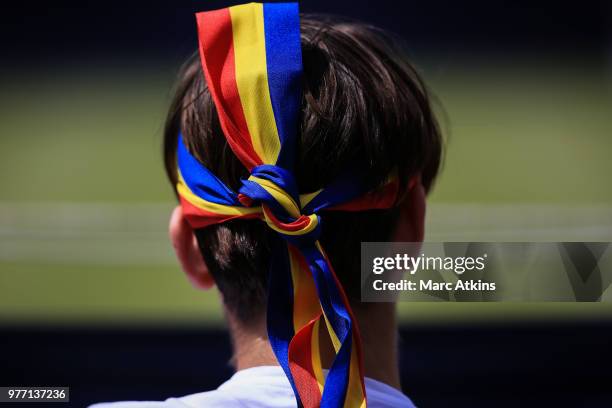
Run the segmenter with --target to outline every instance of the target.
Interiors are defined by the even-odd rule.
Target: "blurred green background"
[[[150,324],[221,324],[217,293],[195,291],[177,268],[167,237],[167,222],[174,200],[161,166],[161,130],[177,66],[151,72],[54,72],[34,78],[26,75],[4,86],[0,99],[0,175],[0,317],[3,321]],[[426,238],[431,241],[454,240],[535,241],[612,241],[612,191],[610,187],[612,139],[612,83],[597,64],[565,64],[523,60],[512,65],[485,61],[477,65],[456,62],[442,70],[436,61],[421,61],[420,69],[443,109],[440,113],[447,138],[447,154],[443,171],[429,201]],[[478,304],[404,303],[400,305],[402,320],[434,324],[472,320],[497,321],[512,318],[612,318],[612,308],[607,304]]]
[[[106,4],[92,13],[87,2],[59,1],[52,7],[10,3],[15,9],[0,16],[0,38],[4,39],[0,80],[0,323],[65,324],[222,324],[216,291],[200,292],[192,288],[177,266],[167,236],[167,221],[175,202],[161,165],[161,132],[178,66],[195,48],[194,12],[236,2],[211,1],[203,2],[129,2]],[[572,2],[521,2],[496,6],[486,2],[383,3],[373,14],[369,2],[302,2],[302,11],[336,13],[364,19],[394,31],[405,40],[413,60],[437,100],[447,144],[444,168],[429,199],[426,240],[435,241],[612,241],[612,82],[610,5],[592,0],[578,6]],[[445,324],[473,321],[493,322],[530,319],[612,319],[610,304],[480,304],[402,303],[399,310],[404,323]]]

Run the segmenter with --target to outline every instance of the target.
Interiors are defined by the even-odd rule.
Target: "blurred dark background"
[[[608,325],[576,323],[549,324],[469,325],[445,327],[405,327],[400,330],[401,377],[405,393],[420,407],[609,407],[611,398],[610,373],[612,328]],[[232,375],[228,362],[231,352],[227,333],[219,329],[144,329],[100,327],[79,328],[69,327],[50,329],[20,328],[0,328],[2,342],[0,383],[8,385],[40,385],[71,386],[70,406],[81,407],[94,402],[114,400],[159,400],[214,388]]]
[[[602,60],[611,57],[611,4],[603,0],[587,0],[579,2],[543,0],[535,2],[526,0],[510,1],[473,1],[455,2],[447,0],[436,0],[427,2],[357,1],[334,1],[308,0],[300,2],[302,12],[329,13],[361,19],[386,28],[402,36],[414,52],[448,54],[453,57],[467,58],[485,52],[485,55],[530,54],[543,58],[550,56],[565,56],[572,53]],[[52,64],[58,65],[128,59],[139,61],[146,59],[160,59],[165,62],[182,60],[196,48],[194,12],[241,3],[236,1],[157,1],[103,2],[58,0],[52,3],[27,1],[9,3],[0,20],[4,67],[18,67],[25,62],[33,68],[43,69]]]
[[[71,386],[71,406],[80,407],[96,401],[158,399],[212,389],[230,376],[230,347],[215,295],[192,292],[178,271],[165,237],[165,220],[174,200],[160,170],[160,132],[175,73],[183,60],[197,48],[193,13],[239,3],[222,1],[59,1],[49,2],[8,2],[0,15],[0,187],[0,385],[49,385]],[[446,167],[432,197],[427,236],[433,240],[593,240],[612,241],[612,191],[610,184],[612,141],[612,2],[600,1],[330,1],[301,1],[301,11],[331,13],[361,19],[389,29],[405,39],[409,54],[445,107],[450,142]],[[420,407],[603,407],[612,406],[612,311],[608,304],[573,305],[455,305],[401,304],[401,371],[405,391]]]

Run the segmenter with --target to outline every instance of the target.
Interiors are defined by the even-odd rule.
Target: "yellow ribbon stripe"
[[[322,316],[319,316],[314,325],[312,333],[311,347],[312,361],[313,370],[321,393],[323,392],[325,380],[323,373],[321,359],[319,342],[320,330],[320,323]]]
[[[366,408],[366,399],[362,388],[360,370],[357,352],[356,349],[356,340],[354,337],[351,352],[351,359],[349,371],[349,379],[345,402],[345,407],[349,408]]]
[[[276,164],[280,149],[280,140],[273,111],[268,83],[263,11],[263,4],[252,3],[229,8],[232,24],[236,76],[236,81],[241,103],[254,149],[265,164]]]
[[[177,190],[180,196],[181,196],[194,206],[210,213],[233,216],[245,216],[262,212],[262,208],[260,206],[256,207],[246,207],[228,206],[207,201],[196,195],[191,191],[183,179],[179,171],[179,179],[177,185]]]

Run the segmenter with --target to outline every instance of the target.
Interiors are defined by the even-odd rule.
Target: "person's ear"
[[[400,214],[397,227],[394,236],[393,241],[398,242],[422,242],[424,239],[424,232],[426,205],[426,193],[419,176],[409,188],[403,200],[399,206],[400,210]]]
[[[177,206],[173,211],[170,219],[169,228],[169,235],[177,257],[182,268],[191,282],[196,288],[203,289],[209,289],[214,285],[214,281],[203,259],[193,230],[184,217],[181,206]]]

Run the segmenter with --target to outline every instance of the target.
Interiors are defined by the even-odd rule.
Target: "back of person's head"
[[[313,192],[325,186],[342,173],[356,169],[355,174],[373,188],[383,183],[392,172],[397,171],[402,191],[407,189],[409,179],[419,177],[425,191],[429,190],[437,174],[440,163],[442,142],[438,126],[424,85],[395,39],[380,29],[360,23],[338,20],[330,17],[303,15],[301,19],[301,36],[303,71],[303,87],[295,175],[300,193]],[[264,315],[266,304],[266,282],[272,253],[271,248],[275,233],[259,220],[234,220],[200,229],[195,232],[203,258],[222,295],[227,309],[244,325]],[[173,185],[177,183],[176,152],[177,138],[180,131],[190,152],[228,186],[236,191],[249,174],[231,150],[221,128],[215,107],[196,54],[189,59],[181,71],[165,129],[165,162],[168,175]],[[373,210],[358,212],[326,212],[322,214],[322,234],[320,239],[351,302],[358,302],[360,294],[360,242],[391,240],[399,214],[398,207],[386,210]]]

